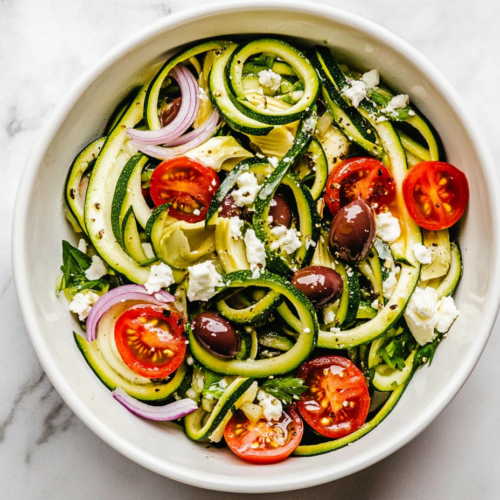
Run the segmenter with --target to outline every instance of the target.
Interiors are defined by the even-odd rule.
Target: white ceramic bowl
[[[308,2],[263,0],[235,4],[215,4],[186,11],[165,18],[134,35],[100,60],[63,101],[45,129],[25,168],[15,211],[13,246],[15,280],[23,317],[38,357],[53,384],[72,410],[100,437],[124,455],[150,469],[179,481],[206,488],[238,492],[268,492],[302,488],[333,480],[362,469],[394,452],[421,432],[448,404],[469,376],[483,349],[493,325],[499,304],[499,264],[496,254],[499,244],[499,187],[490,156],[476,129],[472,125],[457,94],[437,69],[407,43],[370,22],[343,11]],[[82,147],[99,136],[110,113],[129,90],[152,74],[151,67],[164,60],[171,50],[203,38],[257,33],[269,33],[298,38],[301,43],[322,43],[326,39],[336,52],[363,70],[378,68],[385,80],[397,91],[405,91],[437,128],[443,140],[449,161],[466,172],[470,185],[471,203],[461,225],[460,242],[463,251],[465,271],[455,298],[461,313],[446,340],[438,350],[432,365],[419,370],[393,413],[371,433],[351,446],[329,454],[310,458],[293,458],[272,466],[260,467],[244,463],[226,450],[208,449],[187,439],[180,428],[172,424],[155,424],[133,416],[119,405],[91,371],[76,347],[71,332],[77,326],[68,311],[67,301],[55,298],[54,285],[61,263],[61,239],[76,240],[63,215],[63,185],[70,162]]]

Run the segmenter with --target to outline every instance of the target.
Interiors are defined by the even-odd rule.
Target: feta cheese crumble
[[[253,205],[256,196],[260,189],[256,176],[251,172],[244,172],[238,177],[237,183],[239,188],[231,193],[233,200],[234,204],[239,207]]]
[[[377,236],[382,240],[390,244],[396,241],[400,237],[401,233],[400,225],[398,219],[391,214],[391,212],[383,212],[377,215]]]
[[[107,269],[102,259],[99,256],[95,255],[92,258],[92,262],[89,268],[85,271],[85,275],[88,280],[97,280],[104,276],[107,272]]]
[[[201,213],[199,209],[195,209],[194,211],[193,209],[193,214],[196,216],[200,215],[200,213]]]
[[[409,96],[405,94],[399,94],[401,95],[394,96],[388,104],[382,111],[386,113],[391,114],[395,113],[397,109],[401,109],[409,105]]]
[[[367,97],[365,82],[361,81],[354,80],[350,82],[351,87],[344,88],[342,92],[347,98],[351,100],[352,105],[357,108],[363,99]]]
[[[245,234],[244,240],[246,247],[246,254],[252,273],[252,278],[257,279],[260,277],[260,271],[265,269],[266,257],[265,246],[257,237],[253,229],[248,229]]]
[[[152,266],[150,272],[148,279],[144,285],[148,293],[151,294],[158,292],[164,287],[168,287],[175,282],[173,275],[172,270],[168,265],[162,262],[162,263]]]
[[[188,267],[189,277],[189,284],[187,294],[188,299],[191,301],[206,301],[213,297],[217,293],[215,288],[224,284],[221,276],[217,271],[214,265],[211,261],[207,261]]]
[[[373,88],[379,85],[380,81],[380,77],[379,73],[377,69],[374,69],[368,72],[367,72],[362,75],[362,80],[368,89],[369,88]]]
[[[323,312],[324,324],[327,325],[333,323],[335,319],[335,314],[333,311],[329,310],[330,311],[324,310]]]
[[[281,84],[281,75],[277,74],[270,69],[268,70],[263,70],[258,73],[259,79],[259,83],[263,86],[267,87],[274,91],[278,90]]]
[[[272,167],[276,168],[279,162],[278,158],[276,157],[269,157],[268,160],[271,166],[274,166]]]
[[[289,254],[293,253],[302,246],[302,242],[294,228],[287,229],[285,225],[279,225],[271,228],[271,233],[276,239],[272,242],[270,246],[271,250],[275,251],[281,248],[281,250]]]
[[[278,399],[271,395],[261,389],[259,389],[257,396],[260,405],[263,409],[263,414],[267,421],[279,421],[282,415],[282,403]]]
[[[430,287],[425,288],[416,288],[410,299],[405,311],[404,315],[409,328],[415,339],[420,345],[424,345],[433,340],[435,336],[434,329],[441,333],[446,333],[459,314],[452,297],[444,297],[439,301],[437,292],[434,288]]]
[[[74,313],[78,315],[80,321],[84,321],[88,316],[92,308],[96,301],[100,298],[98,294],[89,290],[88,291],[76,293],[69,305],[69,310]]]
[[[391,297],[397,285],[397,280],[396,276],[400,269],[399,267],[396,267],[390,271],[388,276],[385,281],[384,280],[382,284],[383,292],[383,296],[388,299]]]
[[[423,264],[429,264],[433,261],[433,256],[432,249],[428,248],[420,243],[415,243],[412,248],[414,255],[417,261]]]
[[[242,220],[237,216],[232,216],[234,217],[229,218],[229,233],[232,238],[237,240],[241,238],[242,236],[241,229],[244,225],[244,221]]]
[[[85,254],[86,254],[87,250],[87,246],[85,241],[84,239],[80,239],[78,245],[78,250]]]

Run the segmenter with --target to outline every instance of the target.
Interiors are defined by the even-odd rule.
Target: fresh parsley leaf
[[[387,365],[394,369],[403,370],[406,365],[405,360],[413,348],[415,343],[413,337],[409,331],[405,330],[403,333],[394,338],[386,345],[379,349],[378,353]]]
[[[299,378],[285,377],[287,378],[279,378],[269,379],[264,382],[261,387],[264,390],[286,404],[291,404],[294,399],[299,400],[303,392],[304,392],[309,388],[304,385],[304,381]]]
[[[430,365],[440,342],[442,340],[442,336],[440,334],[433,342],[420,347],[418,349],[414,359],[414,364],[415,368],[427,363]]]
[[[227,387],[227,383],[223,383],[221,386],[221,382],[225,377],[211,371],[205,369],[205,379],[204,386],[202,392],[203,396],[211,395],[215,398],[219,400],[222,395]]]

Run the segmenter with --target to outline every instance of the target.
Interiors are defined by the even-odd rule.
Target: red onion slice
[[[112,393],[113,397],[128,410],[136,415],[150,420],[161,421],[172,421],[183,417],[197,410],[198,406],[194,401],[188,398],[184,399],[162,406],[152,406],[141,402],[130,396],[121,388],[117,387]]]
[[[127,301],[136,300],[161,306],[176,301],[175,297],[162,290],[151,295],[147,291],[143,285],[125,285],[109,291],[98,299],[92,308],[86,323],[86,335],[88,343],[97,339],[97,327],[102,316],[113,306],[119,303]]]
[[[195,119],[199,109],[199,91],[197,81],[189,70],[180,64],[172,70],[170,74],[178,83],[180,87],[182,96],[181,104],[178,113],[172,122],[159,130],[146,130],[146,131],[131,129],[127,129],[127,135],[135,142],[147,145],[154,145],[163,144],[180,136],[189,128]]]
[[[214,109],[208,119],[197,129],[176,140],[177,147],[168,148],[151,145],[135,144],[139,151],[147,155],[155,158],[164,160],[181,155],[200,145],[210,138],[216,128],[219,118],[218,112]],[[185,143],[183,137],[187,137],[190,136]]]

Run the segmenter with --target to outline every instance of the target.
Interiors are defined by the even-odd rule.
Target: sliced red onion
[[[198,406],[194,401],[188,398],[184,399],[162,406],[152,406],[139,401],[131,397],[122,388],[118,387],[112,392],[113,397],[128,410],[136,415],[150,420],[161,421],[170,421],[179,419],[197,410]]]
[[[181,90],[182,98],[180,107],[178,113],[172,122],[159,130],[146,130],[146,131],[131,129],[127,129],[127,134],[134,142],[146,145],[154,145],[163,144],[182,135],[191,125],[195,119],[199,109],[199,91],[197,82],[191,72],[180,63],[172,70],[170,74],[178,83]]]
[[[151,145],[136,144],[138,150],[147,155],[155,158],[164,160],[181,155],[200,145],[210,138],[216,128],[219,118],[218,112],[214,109],[208,119],[197,129],[185,135],[190,136],[187,142],[181,142],[178,146],[169,148]],[[181,140],[182,138],[177,139]]]
[[[170,303],[176,301],[175,297],[162,290],[150,295],[144,286],[140,285],[126,285],[110,290],[98,299],[92,308],[86,323],[86,336],[89,343],[97,339],[97,327],[102,316],[113,306],[122,302],[136,300],[157,305],[162,306],[166,303]]]

